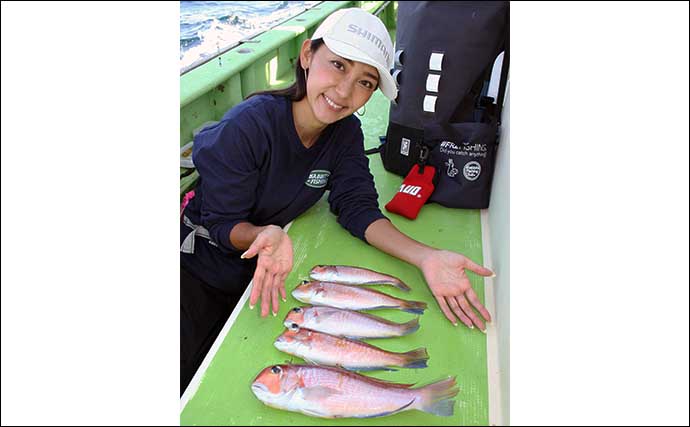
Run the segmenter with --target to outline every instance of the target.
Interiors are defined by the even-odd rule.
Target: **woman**
[[[296,82],[288,89],[257,94],[229,110],[218,124],[199,133],[195,140],[193,158],[200,176],[195,196],[186,208],[181,231],[181,340],[182,391],[192,377],[249,281],[253,280],[250,309],[261,301],[261,317],[268,315],[270,305],[274,317],[279,309],[279,296],[286,301],[284,281],[292,268],[293,250],[290,238],[281,228],[318,202],[325,190],[330,189],[328,201],[340,224],[357,237],[385,252],[420,268],[443,313],[456,326],[458,317],[466,326],[486,331],[484,321],[473,311],[472,306],[489,322],[490,314],[479,301],[465,273],[465,268],[485,277],[493,273],[460,254],[431,248],[404,235],[380,212],[373,180],[364,151],[360,121],[352,114],[366,103],[378,87],[392,101],[398,92],[389,71],[392,67],[392,43],[385,27],[378,18],[358,8],[339,10],[328,17],[302,46],[296,66]]]

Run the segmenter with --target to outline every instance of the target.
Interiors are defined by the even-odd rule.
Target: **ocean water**
[[[244,38],[250,37],[274,26],[320,3],[320,1],[180,1],[180,71],[195,63],[216,56],[218,52]]]

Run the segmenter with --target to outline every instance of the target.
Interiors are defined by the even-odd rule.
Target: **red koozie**
[[[386,210],[403,216],[410,219],[415,219],[423,206],[434,190],[434,186],[432,181],[435,173],[435,168],[431,166],[425,166],[422,173],[419,172],[420,166],[414,165],[403,182],[399,191],[388,204],[385,205]]]

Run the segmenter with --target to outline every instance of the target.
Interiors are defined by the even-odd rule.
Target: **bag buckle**
[[[423,174],[428,158],[429,154],[429,148],[425,145],[421,145],[419,158],[417,162],[418,166],[418,172],[419,174]]]

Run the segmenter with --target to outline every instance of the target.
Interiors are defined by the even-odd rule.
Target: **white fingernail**
[[[287,302],[287,301],[284,297],[282,300],[283,302]]]
[[[458,325],[457,323],[453,323],[453,324],[456,328]]]
[[[495,273],[492,273],[491,277],[490,275],[489,278],[493,278],[497,276],[496,275]]]
[[[470,329],[474,329],[474,326],[472,325],[469,326]]]
[[[250,310],[253,310],[254,307],[255,306],[250,304],[249,306]]]

